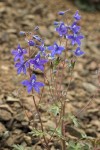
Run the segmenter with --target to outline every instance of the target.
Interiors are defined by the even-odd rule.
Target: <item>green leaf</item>
[[[68,150],[82,150],[82,147],[80,143],[76,143],[72,141],[70,141],[68,146]]]
[[[45,133],[43,132],[41,131],[43,130],[36,130],[34,127],[33,130],[29,133],[32,134],[34,136],[42,138]]]
[[[61,129],[60,127],[56,129],[56,134],[59,138],[60,137],[62,136]]]
[[[25,148],[21,145],[13,145],[12,148],[13,146],[13,150],[25,150]]]
[[[69,62],[68,60],[67,64],[68,62],[68,66],[70,69],[74,69],[75,65],[76,62],[72,60]]]
[[[73,115],[71,114],[69,114],[69,117],[72,121],[73,122],[75,127],[78,127],[79,125],[77,118]]]
[[[81,133],[81,135],[83,139],[87,139],[88,138],[86,134],[85,133]]]
[[[58,57],[57,58],[54,62],[54,66],[56,67],[59,63],[61,59]]]
[[[62,137],[61,128],[60,127],[56,128],[56,131],[55,128],[51,127],[50,128],[49,134],[53,135],[51,134],[55,133],[56,136],[61,137]]]
[[[90,150],[90,147],[91,149],[92,150],[92,148],[91,148],[89,144],[85,144],[82,148],[84,149],[82,150]]]
[[[55,105],[51,106],[51,107],[49,111],[55,116],[57,116],[59,114],[60,110],[59,106]]]

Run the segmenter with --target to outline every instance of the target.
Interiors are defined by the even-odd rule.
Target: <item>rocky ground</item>
[[[32,138],[29,133],[34,125],[36,123],[32,117],[35,112],[34,106],[30,95],[28,95],[20,84],[23,77],[17,75],[14,66],[13,58],[11,54],[11,50],[17,47],[17,44],[20,43],[24,46],[23,39],[19,35],[20,30],[28,31],[32,31],[37,24],[40,28],[40,36],[47,36],[46,43],[48,45],[53,42],[55,38],[53,32],[54,28],[52,23],[58,18],[57,13],[60,10],[65,10],[69,8],[74,12],[78,9],[76,6],[67,0],[62,1],[62,0],[53,1],[45,0],[24,0],[26,1],[20,0],[15,1],[13,0],[5,0],[0,2],[0,56],[0,150],[11,150],[12,144],[21,144],[27,147],[33,147],[35,149],[34,145],[38,142],[38,138]],[[65,109],[69,112],[74,112],[77,116],[79,120],[81,125],[81,129],[85,131],[87,135],[100,140],[100,97],[99,99],[100,94],[96,92],[98,88],[99,90],[98,72],[100,72],[100,50],[99,52],[100,44],[100,31],[99,12],[88,12],[80,11],[82,18],[81,24],[82,28],[82,31],[85,36],[82,47],[86,53],[84,57],[78,59],[77,67],[75,68],[74,75],[74,79],[71,84],[71,86],[68,95],[69,100]],[[52,124],[54,123],[48,119],[48,115],[46,113],[46,106],[41,109],[42,117],[43,121],[45,125]],[[66,89],[68,84],[66,79],[64,79],[63,85]],[[71,136],[75,136],[67,128],[67,130]],[[37,150],[41,150],[41,146],[37,146]],[[52,150],[55,149],[53,144],[51,143]],[[86,105],[87,107],[80,113],[79,113]],[[97,94],[95,98],[92,97],[95,93]],[[36,95],[37,101],[39,100],[38,95]],[[26,112],[29,116],[27,118]]]

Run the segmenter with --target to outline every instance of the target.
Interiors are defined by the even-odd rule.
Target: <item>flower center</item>
[[[32,83],[33,86],[35,82],[35,81],[33,78]]]
[[[38,62],[39,62],[39,58],[35,61]]]
[[[77,36],[77,34],[74,34],[74,38],[78,37]]]
[[[54,48],[56,51],[58,48],[58,47],[55,43]]]
[[[63,32],[66,31],[66,28],[63,24],[61,28],[61,29]]]
[[[18,53],[21,53],[21,49],[18,49]]]
[[[75,28],[77,26],[75,25],[72,27]]]
[[[78,48],[77,53],[80,54],[80,49],[79,50]]]

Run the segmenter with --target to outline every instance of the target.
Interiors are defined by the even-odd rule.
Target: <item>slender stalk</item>
[[[65,137],[65,125],[63,117],[65,116],[65,100],[64,103],[62,105],[62,119],[61,126],[62,136]],[[66,150],[66,143],[64,139],[62,139],[62,150]]]
[[[42,133],[45,133],[44,132],[41,116],[40,113],[38,109],[38,107],[35,100],[33,88],[32,91],[32,96],[35,107],[38,114],[39,119],[41,126]],[[46,148],[48,149],[46,150],[50,150],[48,146],[48,144],[44,134],[43,134],[43,138],[45,143]],[[29,66],[29,75],[31,78],[31,70]],[[30,56],[30,46],[29,48],[29,58]]]
[[[41,125],[41,129],[43,133],[44,133],[44,131],[41,117],[40,113],[38,109],[38,107],[35,100],[34,96],[32,96],[34,104],[37,112],[38,114],[39,120]],[[46,145],[46,148],[49,150],[50,150],[48,146],[47,139],[46,141],[45,135],[43,134],[43,138]],[[32,91],[32,95],[34,94],[33,89]]]

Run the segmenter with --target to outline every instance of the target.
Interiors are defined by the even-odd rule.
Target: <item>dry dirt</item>
[[[40,32],[41,36],[47,36],[46,45],[52,43],[55,39],[53,31],[53,22],[58,18],[57,13],[60,10],[65,10],[69,8],[74,12],[78,9],[75,5],[67,0],[23,0],[6,0],[2,1],[0,1],[0,150],[11,150],[12,144],[21,144],[27,147],[32,147],[38,142],[38,138],[32,138],[29,133],[34,125],[35,125],[34,120],[32,117],[35,112],[34,106],[30,95],[27,95],[27,93],[20,84],[20,81],[25,77],[19,76],[18,77],[14,66],[13,58],[10,51],[15,48],[16,48],[18,43],[22,44],[24,46],[24,40],[19,35],[20,30],[28,31],[32,31],[37,24],[40,28]],[[73,75],[75,80],[72,81],[70,89],[68,95],[69,100],[66,107],[66,112],[74,112],[77,116],[79,120],[81,125],[81,129],[85,131],[87,135],[93,138],[100,138],[100,94],[95,91],[99,90],[98,71],[100,74],[100,50],[99,52],[100,44],[100,24],[99,20],[100,16],[99,12],[85,12],[80,10],[80,14],[82,15],[82,22],[81,20],[82,31],[85,36],[82,47],[86,53],[84,57],[78,59],[78,62]],[[45,118],[46,105],[41,111],[43,119],[45,124],[54,124],[48,120],[48,115]],[[64,77],[64,87],[67,88],[68,81]],[[67,129],[72,138],[75,136]],[[87,107],[80,114],[80,112],[87,104]],[[39,98],[37,94],[36,95],[37,102]],[[28,113],[29,119],[27,116],[24,110]],[[98,94],[93,98],[94,93]],[[37,149],[41,149],[39,146]],[[41,75],[39,75],[41,79]]]

